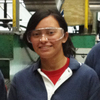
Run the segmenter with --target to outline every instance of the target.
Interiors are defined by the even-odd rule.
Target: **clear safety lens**
[[[33,41],[31,40],[36,41],[41,41],[42,39],[43,38],[49,41],[57,41],[63,38],[64,36],[64,30],[61,28],[48,27],[46,28],[41,28],[34,30],[33,30],[28,33],[28,37],[27,37],[29,42]]]

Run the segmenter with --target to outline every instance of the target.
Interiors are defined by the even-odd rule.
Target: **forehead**
[[[48,17],[43,18],[37,25],[35,29],[48,27],[60,27],[60,26],[57,20],[52,16],[48,16]]]

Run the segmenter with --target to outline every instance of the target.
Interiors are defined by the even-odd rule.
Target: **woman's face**
[[[57,39],[59,37],[58,34],[65,34],[60,32],[63,32],[59,29],[58,29],[57,36],[56,35],[51,39],[51,36],[50,38],[51,40],[49,40],[49,38],[48,34],[45,33],[47,33],[46,28],[49,29],[47,28],[60,28],[58,21],[52,16],[47,16],[49,17],[46,17],[39,22],[35,29],[35,30],[39,30],[39,33],[41,33],[41,37],[40,39],[33,39],[31,35],[30,39],[32,44],[35,51],[40,57],[41,58],[46,58],[55,57],[56,55],[63,54],[62,51],[63,53],[62,43],[65,43],[68,37],[68,33],[66,31],[66,35],[60,39],[57,40],[56,38],[56,40],[58,41],[53,41],[53,38],[54,40],[56,36]],[[34,36],[37,36],[34,38],[37,38],[38,34],[37,35],[36,31]],[[39,28],[40,29],[42,29],[42,31],[40,32]],[[50,34],[52,34],[51,32]]]

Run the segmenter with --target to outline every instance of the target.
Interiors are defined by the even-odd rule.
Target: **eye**
[[[36,30],[34,31],[32,31],[31,36],[35,37],[39,37],[40,35],[40,31]]]
[[[53,35],[57,32],[53,29],[49,29],[48,31],[48,35]]]

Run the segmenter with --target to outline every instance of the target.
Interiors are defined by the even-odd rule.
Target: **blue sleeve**
[[[3,75],[2,74],[0,70],[0,100],[7,100],[7,92],[5,87]]]
[[[95,70],[99,77],[100,80],[100,43],[99,43],[95,45],[91,50],[87,56],[86,61],[85,59],[85,64],[87,64],[87,65]]]
[[[89,100],[99,100],[100,98],[100,81],[96,73],[94,72],[92,75],[91,79],[90,80],[90,85],[89,86],[90,88],[89,93],[90,91],[89,96],[90,96]]]
[[[86,61],[85,59],[85,64],[86,64],[92,68],[94,67],[94,54],[92,50],[91,50],[87,56]]]
[[[100,52],[99,54],[100,50],[100,43],[99,43],[94,46],[93,47],[88,54],[86,60],[85,59],[85,64],[86,64],[94,69],[95,69],[96,65],[100,63],[100,62],[98,63],[99,58],[100,60]]]
[[[88,92],[88,98],[86,100],[99,100],[100,99],[100,81],[98,76],[97,73],[93,69],[85,65],[85,64],[82,64],[82,67],[84,67],[85,68],[85,70],[81,70],[81,75],[83,75],[83,77],[82,78],[86,79],[82,82],[83,84],[82,88],[85,88],[88,87],[88,89],[87,90],[85,89]],[[87,86],[86,84],[88,84]],[[86,82],[84,83],[84,82]],[[87,83],[85,84],[85,83]],[[85,65],[85,66],[84,66]],[[86,66],[86,67],[85,66]],[[86,67],[87,67],[87,68]],[[85,94],[85,93],[84,94]]]
[[[8,100],[18,100],[16,90],[15,82],[13,81],[16,79],[13,79],[10,85],[10,87],[8,95]]]

